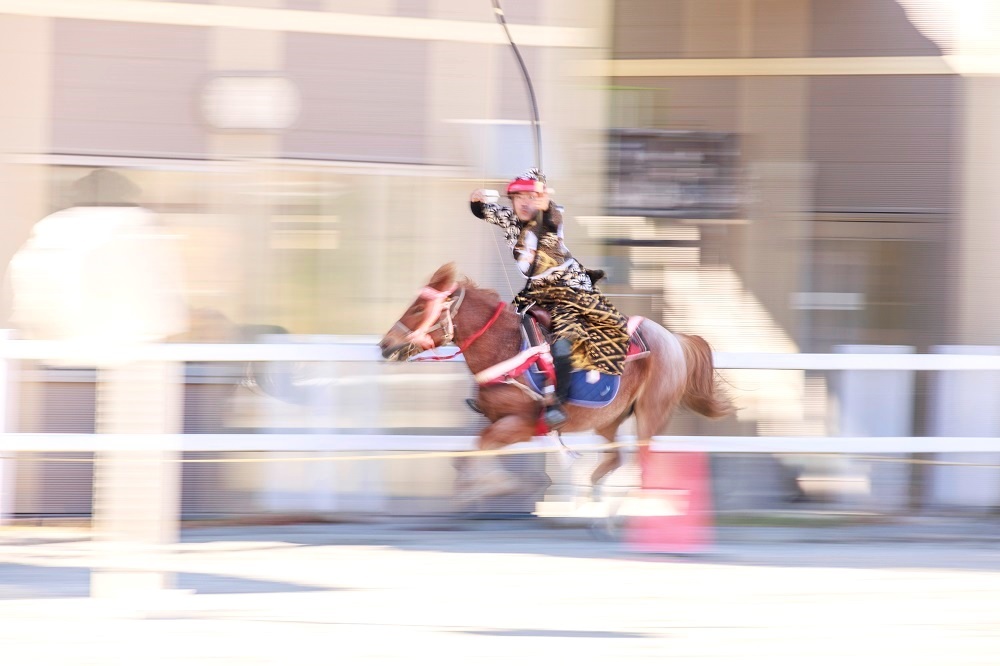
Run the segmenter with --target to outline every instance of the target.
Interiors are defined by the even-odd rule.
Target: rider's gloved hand
[[[476,189],[470,196],[470,201],[473,202],[494,203],[499,199],[499,194],[496,190],[480,189]]]

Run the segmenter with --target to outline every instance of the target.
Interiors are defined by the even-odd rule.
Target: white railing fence
[[[119,434],[48,434],[15,432],[12,401],[16,394],[17,372],[11,361],[40,361],[46,363],[88,365],[79,359],[100,359],[102,363],[149,361],[164,363],[205,362],[353,362],[382,363],[375,336],[339,337],[324,343],[214,344],[155,344],[110,349],[98,346],[10,339],[8,332],[0,333],[0,452],[89,451],[125,450],[135,446],[135,436]],[[666,436],[655,438],[654,450],[747,453],[815,452],[820,453],[873,453],[1000,452],[1000,433],[945,436],[712,436],[708,437]],[[840,371],[861,371],[869,373],[929,371],[964,376],[1000,373],[1000,353],[992,348],[971,348],[995,353],[954,353],[961,348],[948,348],[952,353],[831,353],[803,354],[737,352],[716,352],[714,358],[717,369]],[[458,451],[471,450],[475,439],[469,436],[429,436],[336,434],[207,434],[153,433],[143,436],[144,447],[170,451]],[[604,441],[592,435],[570,435],[565,440],[589,447]],[[1000,404],[1000,394],[983,396],[980,390],[978,397],[990,404]],[[964,393],[975,392],[981,382],[970,387],[955,386]],[[444,347],[438,354],[448,354],[455,350]],[[526,443],[517,446],[527,449],[538,444]],[[461,356],[448,363],[462,363]]]
[[[989,467],[1000,463],[1000,425],[986,406],[1000,402],[1000,355],[995,348],[941,348],[935,353],[879,353],[879,347],[860,353],[786,354],[716,352],[714,361],[719,369],[754,370],[824,371],[855,382],[852,396],[841,396],[840,410],[863,412],[865,424],[841,428],[843,436],[660,436],[652,444],[652,450],[742,454],[816,454],[869,455],[938,454],[941,494],[961,500],[962,491],[947,488],[968,486],[945,467],[978,466],[986,470],[977,502],[988,501],[1000,491],[1000,478]],[[418,435],[344,432],[277,432],[268,429],[240,434],[182,434],[179,428],[118,427],[93,434],[17,432],[12,404],[18,388],[18,361],[37,361],[47,365],[86,365],[81,358],[114,367],[140,362],[171,366],[186,362],[383,363],[374,337],[332,337],[320,342],[275,342],[255,344],[155,344],[114,348],[68,344],[59,342],[15,340],[6,335],[0,338],[0,433],[0,495],[0,520],[14,493],[11,455],[19,453],[134,452],[138,449],[168,453],[188,452],[230,454],[243,454],[246,462],[293,460],[346,460],[355,455],[390,459],[406,452],[410,458],[459,455],[474,450],[475,437],[465,434]],[[914,399],[912,381],[896,381],[919,371],[934,372],[936,391],[928,436],[911,436],[910,423],[899,423],[901,416],[879,411],[879,403],[903,405],[902,419],[907,421]],[[605,443],[595,435],[569,435],[564,440],[571,449],[591,450]],[[519,452],[551,451],[554,443],[547,437],[513,446]],[[128,390],[116,393],[127,400]],[[840,413],[841,423],[851,422]],[[368,376],[352,379],[364,383]]]

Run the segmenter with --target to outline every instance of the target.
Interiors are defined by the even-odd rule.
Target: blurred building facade
[[[25,15],[0,15],[5,47],[5,87],[13,91],[3,109],[4,217],[10,222],[1,252],[6,260],[26,236],[31,223],[65,203],[66,185],[96,166],[123,168],[144,190],[143,202],[189,240],[188,265],[192,305],[220,309],[235,320],[266,320],[299,333],[374,334],[388,326],[421,283],[445,260],[462,259],[461,269],[492,286],[507,285],[489,233],[467,213],[467,193],[475,187],[494,186],[532,164],[530,112],[521,76],[489,2],[389,0],[363,4],[332,1],[261,0],[252,2],[111,4],[113,20],[96,19],[108,3],[80,3],[78,11],[61,12],[26,2]],[[565,75],[566,65],[582,52],[600,54],[604,3],[514,2],[506,10],[538,91],[545,124],[545,167],[560,184],[560,193],[580,214],[598,211],[601,131],[605,123],[600,94]],[[455,257],[454,247],[466,247],[466,257]]]
[[[615,3],[614,57],[604,73],[612,74],[619,116],[611,124],[653,129],[692,130],[732,136],[745,177],[740,213],[720,222],[721,232],[702,224],[703,262],[723,263],[732,269],[733,278],[759,301],[770,319],[804,351],[828,351],[835,344],[908,344],[922,347],[971,336],[949,317],[957,296],[956,265],[949,261],[962,221],[959,191],[965,79],[948,71],[941,48],[917,29],[896,0],[855,2],[755,1],[663,2],[624,0]]]
[[[119,7],[116,20],[99,20],[102,2],[82,3],[75,13],[39,2],[19,15],[3,15],[5,84],[13,91],[3,109],[5,260],[24,239],[31,223],[65,203],[69,184],[92,167],[115,166],[141,181],[147,203],[188,238],[192,303],[223,309],[235,319],[266,319],[299,333],[377,333],[407,299],[391,285],[418,283],[438,262],[455,258],[449,238],[472,253],[461,268],[498,289],[509,270],[465,211],[464,194],[475,185],[496,185],[533,160],[527,98],[521,77],[488,4],[440,0],[389,0],[364,5],[324,0],[187,3],[145,0]],[[648,292],[652,298],[628,299],[627,309],[651,311],[665,305],[676,328],[700,325],[685,284],[661,285],[655,266],[731,267],[712,287],[751,295],[775,334],[801,350],[827,351],[832,344],[936,344],[991,341],[978,320],[948,314],[989,308],[964,305],[963,248],[977,215],[960,178],[975,171],[975,140],[962,133],[983,81],[949,68],[944,48],[921,33],[897,0],[866,2],[637,0],[512,2],[506,8],[541,100],[546,167],[580,227],[572,230],[585,258],[612,264],[613,292]]]

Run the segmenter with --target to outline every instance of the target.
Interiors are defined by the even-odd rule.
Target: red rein
[[[499,318],[506,306],[505,302],[500,302],[489,321],[479,330],[467,339],[464,344],[459,346],[459,351],[450,355],[441,357],[437,356],[422,358],[414,358],[413,361],[442,361],[454,358],[463,353],[491,327]]]

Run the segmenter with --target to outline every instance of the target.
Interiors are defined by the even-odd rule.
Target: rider
[[[568,420],[562,405],[568,397],[571,368],[597,371],[606,374],[621,375],[628,346],[627,320],[597,288],[595,283],[604,275],[602,271],[588,271],[570,253],[564,242],[562,207],[550,202],[545,176],[535,167],[509,182],[506,190],[514,209],[487,202],[485,190],[476,190],[470,196],[470,207],[475,216],[498,226],[503,230],[521,273],[528,279],[526,285],[514,299],[513,304],[522,312],[533,303],[549,312],[554,341],[551,348],[556,374],[555,391],[545,412],[545,422],[550,429],[557,429]]]

